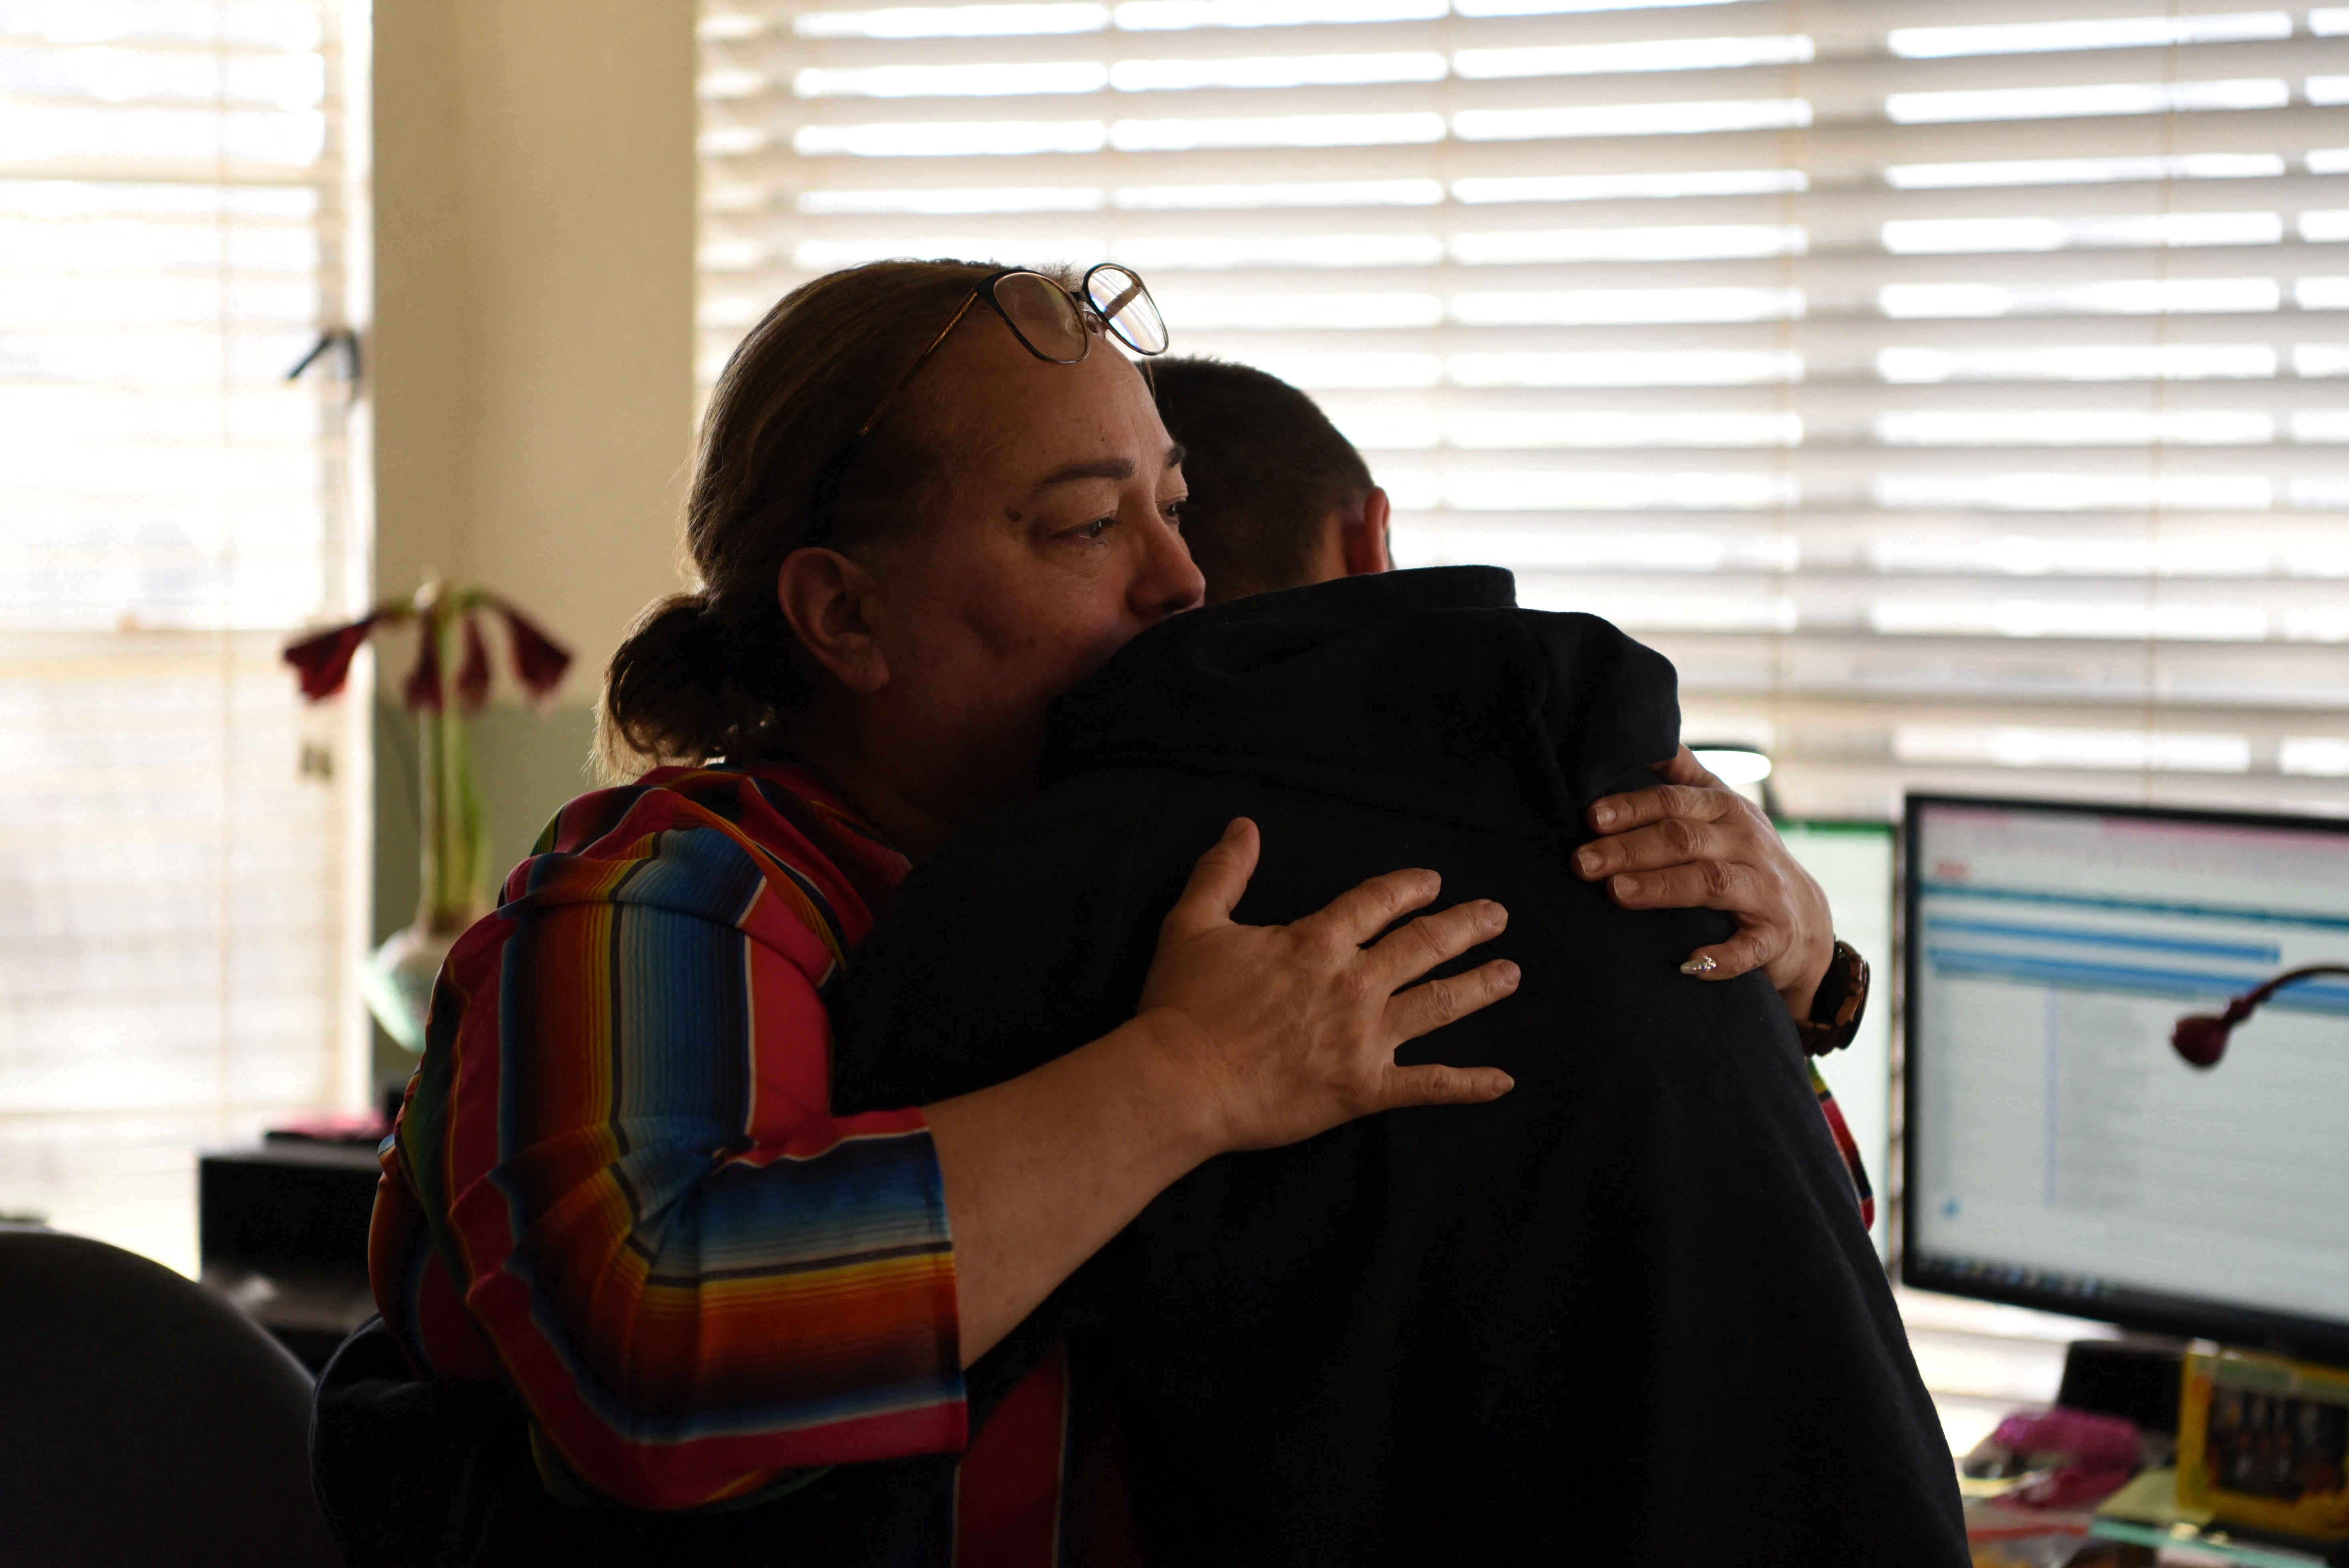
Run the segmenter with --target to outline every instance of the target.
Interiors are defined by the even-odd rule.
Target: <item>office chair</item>
[[[335,1568],[337,1562],[310,1491],[305,1444],[313,1381],[290,1354],[227,1302],[156,1262],[97,1241],[35,1227],[0,1226],[0,1568],[119,1568],[122,1565],[236,1564],[243,1568]]]

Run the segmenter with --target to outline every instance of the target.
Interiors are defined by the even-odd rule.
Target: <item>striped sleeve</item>
[[[394,1173],[409,1186],[467,1318],[531,1408],[542,1436],[578,1476],[606,1495],[640,1508],[678,1508],[743,1496],[794,1468],[961,1449],[966,1438],[952,1252],[936,1158],[918,1111],[829,1115],[829,1025],[823,994],[845,946],[816,854],[786,860],[733,824],[701,819],[657,798],[590,855],[544,854],[527,865],[501,910],[459,943],[436,994],[429,1054],[401,1124]]]
[[[1815,1062],[1808,1063],[1809,1081],[1836,1147],[1850,1179],[1865,1227],[1873,1228],[1876,1204],[1872,1188],[1860,1151],[1841,1111]]]

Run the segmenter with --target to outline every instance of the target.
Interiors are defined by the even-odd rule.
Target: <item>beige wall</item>
[[[379,594],[411,589],[428,567],[498,587],[537,613],[579,655],[563,698],[585,703],[625,622],[651,597],[675,587],[673,509],[690,439],[695,173],[693,0],[376,0],[374,52],[375,303],[371,379],[375,402],[376,581]]]
[[[674,513],[691,435],[696,167],[693,0],[376,0],[373,71],[374,317],[369,339],[376,486],[374,579],[378,595],[409,592],[428,568],[499,588],[538,615],[578,656],[553,714],[501,703],[477,719],[473,740],[501,870],[522,856],[551,811],[581,788],[596,681],[624,625],[647,600],[676,587]],[[381,698],[376,714],[375,939],[412,918],[417,891],[413,722]],[[403,1081],[414,1061],[378,1033],[378,1078]],[[380,686],[394,688],[410,656],[403,638],[378,662]]]

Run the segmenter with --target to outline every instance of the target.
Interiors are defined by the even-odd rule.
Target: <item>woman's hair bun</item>
[[[620,780],[662,763],[697,761],[725,753],[742,716],[739,693],[730,691],[727,651],[710,598],[704,593],[679,593],[654,602],[631,624],[607,666],[597,722],[596,761],[605,775]]]

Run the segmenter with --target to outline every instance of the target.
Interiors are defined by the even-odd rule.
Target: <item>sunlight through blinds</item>
[[[1401,563],[1493,562],[1516,569],[1526,603],[1602,613],[1667,651],[1682,669],[1691,738],[1764,743],[1796,815],[1887,816],[1903,785],[2347,810],[2349,789],[2349,7],[2149,6],[2144,0],[1609,4],[1603,0],[1075,0],[850,9],[711,0],[703,14],[703,375],[776,296],[822,270],[895,254],[1133,265],[1162,300],[1177,349],[1256,362],[1319,396],[1395,497]]]
[[[351,745],[347,714],[303,712],[276,651],[286,632],[352,602],[355,573],[343,499],[347,387],[333,373],[285,379],[326,323],[344,320],[345,202],[338,10],[323,0],[0,0],[0,1214],[38,1216],[193,1270],[195,1150],[251,1138],[271,1119],[365,1098],[363,1043],[347,979],[365,752]]]

